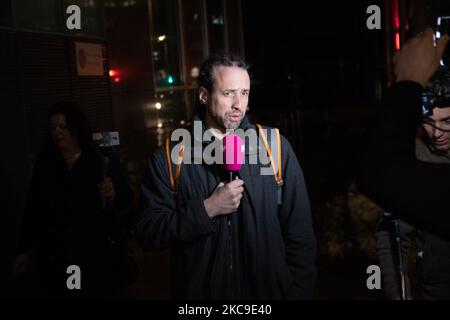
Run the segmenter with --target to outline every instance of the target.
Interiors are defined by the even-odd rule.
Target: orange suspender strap
[[[278,186],[282,186],[283,184],[282,173],[281,150],[281,145],[280,138],[279,129],[276,128],[277,143],[278,151],[278,170],[276,170],[274,161],[270,147],[268,143],[267,138],[261,126],[262,125],[256,124],[258,128],[266,148],[268,156],[269,156],[274,175],[275,180]]]
[[[176,195],[178,191],[179,183],[179,179],[181,172],[181,164],[185,149],[184,146],[185,145],[181,146],[178,157],[177,164],[176,179],[176,183],[173,176],[171,159],[170,150],[170,139],[171,138],[167,137],[165,145],[167,161],[168,165],[170,180],[171,190],[172,194]]]
[[[265,145],[271,164],[274,173],[274,177],[277,184],[280,188],[283,184],[282,173],[281,148],[281,143],[280,138],[279,129],[276,128],[277,143],[278,153],[278,170],[276,170],[275,165],[270,147],[267,140],[266,136],[260,124],[256,124],[259,130],[261,136]],[[170,150],[170,140],[169,136],[166,140],[165,147],[170,179],[170,182],[172,194],[177,194],[178,189],[179,185],[179,179],[181,172],[181,164],[185,149],[184,150],[184,146],[181,146],[178,157],[177,166],[176,179],[176,183],[173,176],[171,159]]]

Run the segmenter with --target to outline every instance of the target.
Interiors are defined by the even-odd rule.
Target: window
[[[227,50],[227,47],[225,43],[225,25],[223,1],[221,0],[208,0],[207,3],[207,10],[209,41],[210,52],[212,53],[220,51]]]
[[[13,27],[21,29],[36,30],[50,32],[55,32],[59,31],[57,19],[58,15],[57,1],[53,0],[15,0],[11,2],[12,6],[12,13]]]
[[[10,1],[0,1],[0,26],[11,26],[11,5]]]
[[[182,85],[180,70],[180,63],[179,59],[180,55],[179,48],[178,17],[177,2],[172,0],[158,0],[152,2],[152,33],[151,38],[153,51],[152,56],[155,71],[154,78],[156,88],[161,87],[170,87]]]
[[[195,94],[195,90],[174,90],[172,91],[161,92],[156,94],[154,101],[150,102],[146,107],[148,111],[146,114],[146,126],[149,128],[163,128],[165,129],[183,126],[187,124],[187,120],[191,117],[193,106],[190,102],[195,98],[189,94]]]
[[[184,50],[184,73],[186,82],[185,85],[195,85],[198,76],[198,72],[205,55],[206,50],[205,41],[205,34],[203,26],[204,19],[203,0],[191,0],[187,1],[181,2],[182,8],[182,18],[181,16],[183,34]]]
[[[152,53],[151,57],[154,68],[154,101],[150,102],[147,114],[147,128],[165,129],[186,124],[192,117],[197,96],[197,80],[202,62],[210,53],[227,50],[226,16],[224,12],[224,0],[150,0],[150,14]]]

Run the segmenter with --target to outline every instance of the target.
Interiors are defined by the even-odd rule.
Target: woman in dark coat
[[[19,245],[19,253],[15,261],[14,271],[17,275],[28,269],[36,275],[40,296],[59,297],[104,297],[119,284],[113,282],[119,276],[131,282],[133,275],[115,274],[117,264],[127,258],[126,244],[119,246],[117,242],[122,239],[118,233],[114,213],[127,207],[131,202],[131,192],[125,180],[114,177],[114,172],[108,172],[107,163],[92,143],[87,121],[78,107],[69,102],[62,102],[52,106],[48,115],[50,136],[49,140],[42,150],[36,162],[26,205],[22,233]],[[69,290],[67,285],[68,279],[74,272],[68,273],[68,267],[73,265],[78,266],[81,272],[81,290]],[[128,272],[124,269],[119,272]]]

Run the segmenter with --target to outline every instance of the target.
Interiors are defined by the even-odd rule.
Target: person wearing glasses
[[[425,230],[420,230],[404,221],[397,218],[393,215],[386,213],[383,218],[376,233],[377,247],[377,254],[383,275],[384,289],[386,296],[390,299],[398,300],[402,298],[413,299],[450,299],[450,242]],[[415,143],[415,151],[417,160],[430,163],[443,164],[450,164],[450,72],[442,67],[428,83],[422,95],[422,123],[419,127],[419,133]],[[402,290],[401,279],[398,274],[402,264],[404,268],[406,294]],[[399,243],[395,242],[396,234],[397,229],[401,240],[401,249],[397,250]],[[400,251],[403,257],[398,257]],[[397,222],[398,229],[395,228]]]

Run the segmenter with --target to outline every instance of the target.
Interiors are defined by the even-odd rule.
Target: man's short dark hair
[[[198,86],[206,88],[210,93],[214,83],[213,73],[215,68],[220,66],[233,67],[238,67],[247,70],[250,68],[247,64],[239,55],[231,53],[216,53],[210,56],[202,65],[200,69],[198,80]]]

